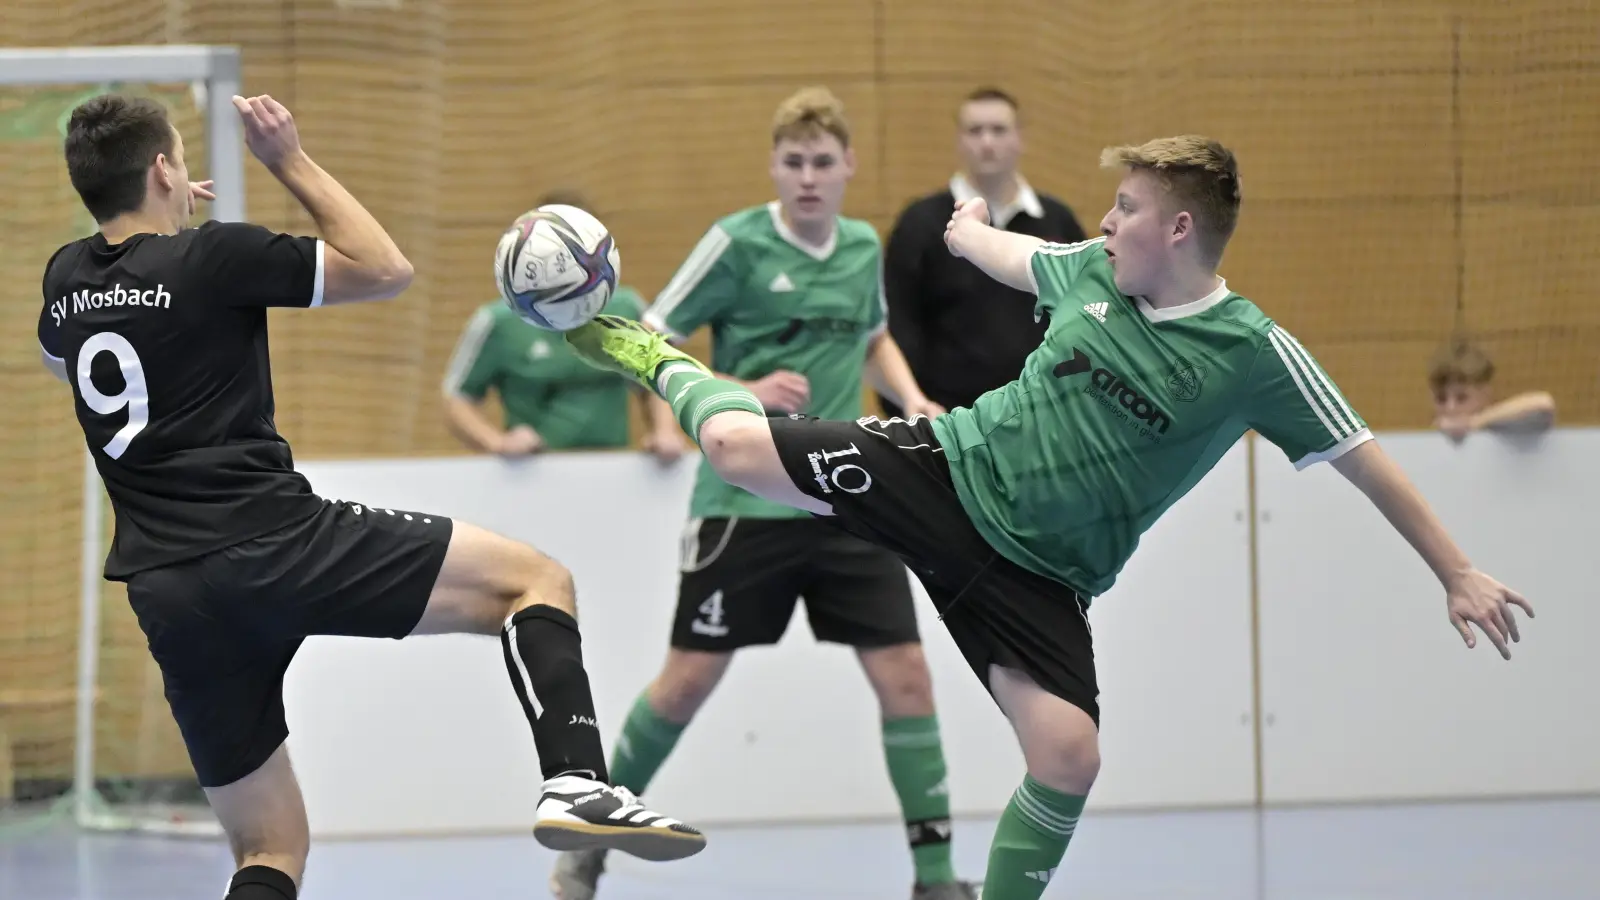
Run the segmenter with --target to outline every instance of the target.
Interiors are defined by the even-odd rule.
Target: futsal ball
[[[571,205],[549,204],[520,215],[499,240],[495,258],[495,279],[503,300],[526,322],[547,330],[567,331],[591,321],[605,306],[617,288],[620,260],[613,237],[602,223],[590,213]]]

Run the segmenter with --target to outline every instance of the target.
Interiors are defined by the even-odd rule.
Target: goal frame
[[[244,221],[245,204],[244,147],[241,128],[230,98],[241,93],[241,59],[239,47],[227,45],[128,45],[0,49],[0,86],[42,86],[71,84],[190,83],[205,111],[208,176],[214,183],[210,218],[221,221]],[[74,768],[70,797],[74,821],[79,828],[128,828],[176,832],[194,829],[109,815],[95,787],[95,709],[100,633],[100,605],[103,582],[102,569],[105,546],[102,483],[87,447],[83,467],[79,626]],[[202,832],[215,832],[215,827],[202,827]]]

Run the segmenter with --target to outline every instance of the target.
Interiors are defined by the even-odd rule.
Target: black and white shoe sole
[[[538,823],[534,828],[534,836],[541,845],[549,849],[562,852],[601,849],[613,850],[654,862],[672,861],[693,856],[705,848],[706,840],[703,834],[676,831],[666,828],[597,825],[579,821],[564,822],[552,820]]]

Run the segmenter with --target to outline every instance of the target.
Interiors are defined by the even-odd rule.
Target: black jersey
[[[104,569],[107,579],[122,580],[136,572],[195,557],[284,527],[315,513],[321,504],[305,478],[294,471],[290,445],[276,432],[268,342],[267,306],[319,306],[323,287],[323,243],[315,238],[278,234],[252,224],[211,222],[175,235],[138,234],[113,247],[99,234],[61,247],[46,265],[38,337],[44,353],[64,363],[82,429],[115,513],[115,534]]]

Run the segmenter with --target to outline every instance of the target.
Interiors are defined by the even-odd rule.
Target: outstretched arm
[[[996,229],[990,225],[986,202],[980,197],[958,204],[946,230],[945,241],[952,255],[969,259],[990,277],[1015,289],[1037,294],[1038,289],[1031,272],[1031,262],[1034,252],[1046,242],[1040,238]]]
[[[1449,535],[1414,485],[1375,440],[1368,440],[1333,460],[1331,464],[1356,487],[1360,489],[1430,567],[1446,590],[1449,617],[1469,648],[1477,644],[1469,623],[1480,628],[1505,658],[1510,659],[1509,642],[1520,641],[1520,632],[1511,605],[1520,606],[1531,618],[1534,610],[1526,599],[1475,568],[1465,554]]]
[[[1535,432],[1547,429],[1553,425],[1556,411],[1555,401],[1549,393],[1542,391],[1531,391],[1514,396],[1491,406],[1475,416],[1473,424],[1475,428],[1513,432]]]

